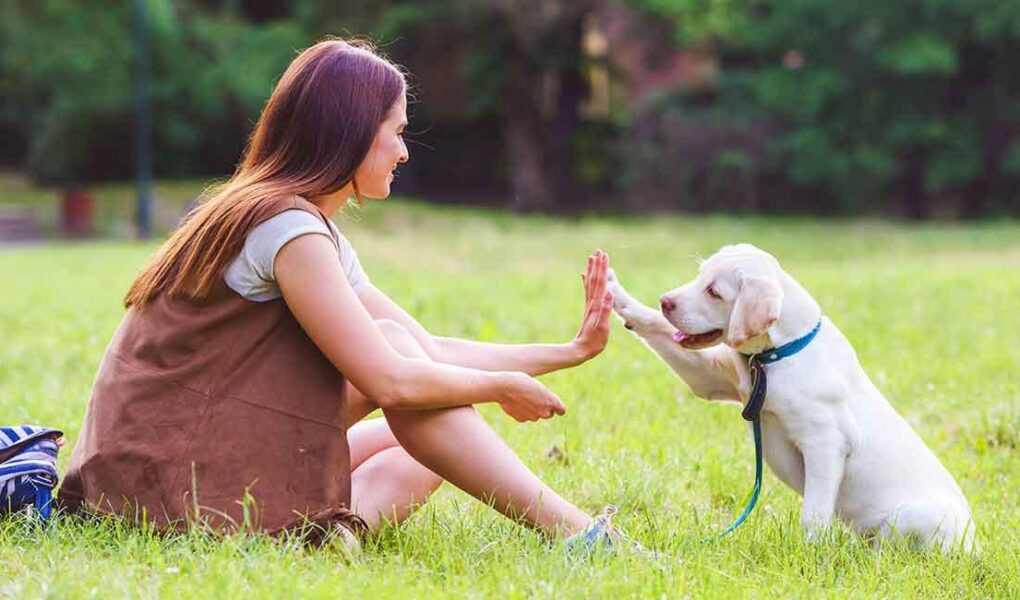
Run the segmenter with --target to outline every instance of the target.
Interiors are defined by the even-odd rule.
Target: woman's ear
[[[779,319],[783,298],[783,292],[777,280],[771,277],[741,276],[738,293],[731,315],[726,344],[736,349],[750,339],[762,334]]]

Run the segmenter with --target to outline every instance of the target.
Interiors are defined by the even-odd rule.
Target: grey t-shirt
[[[355,293],[360,296],[368,287],[369,281],[359,261],[356,253],[348,241],[330,221],[327,226],[322,220],[304,210],[293,209],[282,212],[252,228],[247,236],[242,251],[229,265],[224,276],[227,285],[247,300],[262,302],[282,297],[274,277],[273,267],[276,255],[285,244],[300,236],[308,234],[321,234],[333,240],[330,229],[339,241],[337,249],[342,268]]]

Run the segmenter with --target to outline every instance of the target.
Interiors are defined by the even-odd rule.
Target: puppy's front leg
[[[608,275],[608,287],[613,295],[613,309],[623,321],[625,327],[644,339],[653,336],[667,336],[672,340],[673,333],[677,330],[665,319],[661,312],[644,305],[632,297],[620,284],[615,275],[614,271],[610,269]]]
[[[816,437],[806,443],[798,444],[804,461],[804,499],[801,522],[806,531],[806,536],[809,541],[817,540],[822,531],[831,524],[834,515],[837,496],[844,473],[847,448],[841,436],[836,439],[830,439],[830,435]]]
[[[720,400],[741,401],[739,391],[740,381],[734,351],[724,345],[701,350],[685,350],[673,338],[676,329],[659,311],[644,305],[632,297],[619,283],[614,272],[609,270],[608,288],[613,292],[613,309],[623,321],[625,327],[633,332],[667,364],[691,389],[697,396],[709,400]]]

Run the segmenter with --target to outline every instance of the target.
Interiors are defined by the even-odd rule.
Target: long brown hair
[[[353,176],[371,148],[378,129],[391,108],[406,89],[405,78],[399,69],[377,54],[367,42],[330,39],[318,43],[300,53],[282,75],[263,110],[235,174],[225,182],[207,190],[203,204],[184,220],[135,280],[124,298],[125,307],[142,306],[161,293],[182,294],[194,299],[205,298],[229,261],[239,254],[259,204],[292,194],[306,197],[334,193],[352,182],[359,204],[362,200]]]

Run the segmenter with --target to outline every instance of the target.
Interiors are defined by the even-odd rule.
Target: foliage
[[[131,101],[130,59],[130,3],[109,1],[101,3],[97,10],[81,11],[75,2],[63,0],[45,0],[38,2],[6,2],[0,5],[0,29],[4,42],[0,51],[0,81],[5,91],[1,115],[6,128],[20,130],[28,145],[28,164],[40,177],[49,178],[80,172],[89,158],[89,143],[114,129]]]
[[[1020,137],[1020,76],[1011,61],[1020,49],[1020,2],[985,0],[964,3],[939,0],[832,2],[825,0],[789,0],[702,2],[643,0],[645,8],[676,19],[680,43],[712,39],[723,59],[720,101],[737,116],[760,115],[778,122],[784,131],[771,142],[771,168],[780,170],[796,183],[828,189],[831,210],[862,210],[900,194],[906,201],[905,212],[917,217],[929,214],[934,197],[957,197],[964,213],[980,213],[991,200],[1015,203],[1016,175],[1002,170],[1009,145]]]
[[[634,207],[801,212],[979,216],[1020,212],[1020,74],[1010,61],[1020,53],[1020,0],[931,0],[835,2],[828,0],[361,0],[339,3],[321,0],[282,1],[272,18],[252,17],[254,3],[216,0],[146,0],[151,31],[152,98],[155,105],[156,172],[163,176],[223,175],[233,169],[249,130],[276,77],[298,49],[327,34],[369,33],[398,59],[416,60],[419,47],[430,46],[424,60],[441,62],[465,88],[464,123],[498,123],[498,143],[485,147],[495,171],[487,179],[493,188],[509,187],[506,205],[518,209],[580,211],[592,205],[591,191],[625,192]],[[132,1],[10,0],[0,4],[0,134],[6,139],[0,159],[50,181],[127,178],[132,169]],[[693,47],[720,57],[719,85],[711,91],[670,93],[606,122],[579,119],[577,107],[587,93],[580,33],[585,17],[622,6],[673,31],[671,52]],[[708,124],[714,143],[694,138]]]
[[[595,129],[582,127],[577,110],[588,90],[581,71],[586,60],[582,50],[583,20],[594,12],[599,3],[593,0],[407,0],[395,3],[379,17],[379,32],[408,35],[418,39],[447,35],[448,64],[464,81],[471,93],[467,103],[468,116],[495,115],[500,121],[503,135],[502,148],[508,168],[508,207],[519,210],[575,211],[585,205],[585,187],[581,180],[595,171],[589,167],[584,175],[576,157],[578,150],[594,146],[577,142]],[[582,166],[593,167],[593,160]]]
[[[0,54],[0,82],[13,93],[5,96],[0,120],[26,142],[27,169],[41,179],[62,181],[130,177],[133,152],[132,2],[106,2],[84,9],[74,0],[10,1],[0,7],[0,31],[7,42]],[[151,55],[151,92],[155,125],[156,169],[165,176],[219,173],[231,170],[250,127],[274,82],[296,51],[310,41],[294,21],[246,22],[228,8],[213,12],[194,2],[147,0]]]

